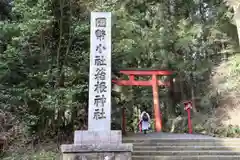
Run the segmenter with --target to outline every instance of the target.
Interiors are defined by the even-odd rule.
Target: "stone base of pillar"
[[[132,144],[122,143],[122,136],[121,131],[75,131],[74,138],[74,144],[67,144],[61,145],[62,159],[63,160],[131,160],[133,146]]]

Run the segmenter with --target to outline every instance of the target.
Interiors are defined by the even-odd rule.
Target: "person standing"
[[[145,132],[143,133],[146,134],[150,127],[150,118],[149,114],[145,111],[144,110],[141,114],[140,119],[141,131]]]

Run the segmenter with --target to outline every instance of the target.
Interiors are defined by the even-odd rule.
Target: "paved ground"
[[[158,133],[157,132],[153,133],[149,133],[145,135],[146,134],[140,133],[128,133],[128,135],[123,137],[125,138],[123,139],[133,139],[131,138],[138,139],[214,139],[214,137],[205,135],[195,134],[190,134],[174,133],[166,133],[162,132]]]

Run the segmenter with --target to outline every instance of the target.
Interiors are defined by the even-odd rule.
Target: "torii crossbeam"
[[[154,114],[155,122],[155,126],[156,132],[161,132],[162,130],[162,116],[159,104],[159,97],[158,90],[158,86],[170,86],[170,82],[168,82],[164,83],[159,80],[158,81],[158,76],[169,76],[173,74],[173,72],[172,71],[160,70],[135,70],[132,69],[128,70],[120,70],[119,73],[123,74],[128,76],[128,80],[112,80],[112,82],[118,85],[123,86],[152,86],[153,94]],[[150,76],[153,78],[150,80],[144,81],[140,80],[142,81],[135,80],[135,76]],[[125,115],[123,111],[123,132],[125,132],[126,123],[125,122]]]

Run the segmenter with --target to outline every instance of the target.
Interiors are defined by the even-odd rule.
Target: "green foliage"
[[[60,157],[59,153],[49,151],[41,150],[43,151],[39,151],[35,153],[33,152],[34,153],[21,154],[17,153],[12,155],[8,157],[9,156],[4,157],[3,160],[30,160],[28,159],[35,160],[56,160],[60,158]]]

